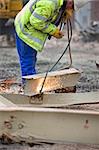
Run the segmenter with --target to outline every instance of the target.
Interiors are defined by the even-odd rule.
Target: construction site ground
[[[77,33],[78,32],[73,31],[73,38],[71,43],[71,47],[73,63],[72,65],[73,67],[78,69],[82,72],[79,81],[78,81],[76,86],[77,88],[77,92],[83,92],[99,91],[99,66],[95,64],[97,60],[98,63],[99,59],[99,44],[98,40],[93,38],[93,40],[88,41],[82,40],[82,36]],[[17,82],[21,82],[20,70],[18,57],[17,52],[15,47],[11,48],[13,47],[8,46],[5,40],[2,43],[1,40],[2,39],[0,36],[0,80],[1,82],[6,79],[13,79],[17,81]],[[55,63],[61,55],[65,48],[67,44],[67,38],[66,33],[64,37],[64,38],[60,40],[56,40],[53,38],[49,41],[46,42],[45,47],[43,52],[38,54],[38,59],[36,68],[37,68],[38,73],[46,72],[50,66],[50,69]],[[33,147],[31,147],[27,144],[16,144],[16,143],[8,145],[0,143],[0,150],[99,150],[99,145],[81,144],[74,143],[60,144],[51,144],[45,143],[41,145],[33,145]],[[59,70],[65,68],[69,63],[69,61],[68,50],[65,55],[54,69],[55,70]],[[91,109],[93,106],[92,104]],[[99,104],[96,105],[99,106]]]

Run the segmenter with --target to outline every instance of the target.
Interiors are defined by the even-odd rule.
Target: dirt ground
[[[97,40],[88,42],[84,42],[79,34],[74,31],[73,32],[73,38],[71,43],[72,57],[73,62],[72,65],[73,67],[78,69],[82,72],[79,81],[78,81],[76,86],[77,88],[77,92],[84,92],[99,91],[99,69],[96,65],[96,60],[99,60],[99,43]],[[56,40],[53,38],[49,41],[46,42],[45,47],[43,52],[38,54],[38,58],[37,67],[38,73],[47,71],[49,67],[51,68],[57,60],[61,55],[65,48],[67,44],[67,40],[66,36],[61,40]],[[21,82],[20,70],[18,58],[16,50],[16,48],[6,47],[2,48],[1,46],[0,51],[0,79],[1,81],[5,79],[14,78],[19,82]],[[67,143],[69,144],[54,144],[50,145],[48,144],[44,144],[40,146],[39,145],[35,145],[32,147],[25,145],[14,144],[10,145],[4,145],[0,144],[0,150],[99,150],[99,145],[77,144]],[[58,64],[54,69],[54,70],[58,70],[66,67],[69,63],[69,60],[68,51],[64,56]],[[0,45],[6,46],[6,42],[2,43],[2,41]]]

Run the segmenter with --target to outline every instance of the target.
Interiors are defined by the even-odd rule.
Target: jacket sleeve
[[[53,35],[53,33],[55,33],[57,27],[49,21],[51,20],[51,19],[53,15],[53,13],[55,9],[55,3],[54,5],[52,1],[40,1],[36,4],[36,8],[35,8],[33,13],[32,14],[30,18],[30,23],[34,28],[43,32],[43,33],[47,33],[51,35]]]

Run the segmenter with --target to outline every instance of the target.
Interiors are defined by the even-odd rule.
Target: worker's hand
[[[66,19],[68,19],[72,17],[73,15],[74,10],[72,9],[67,9],[66,12]]]
[[[65,24],[66,20],[70,19],[73,15],[74,10],[72,9],[66,9],[66,12],[65,10],[64,14],[62,18],[62,22],[64,22]]]
[[[62,18],[63,20],[62,21],[64,22],[69,19],[73,16],[74,8],[74,0],[67,0],[66,7],[66,9]]]
[[[64,35],[62,31],[61,31],[57,28],[54,34],[52,35],[56,38],[59,39],[63,37]]]

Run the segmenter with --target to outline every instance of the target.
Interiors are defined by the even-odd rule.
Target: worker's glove
[[[66,12],[66,19],[70,19],[73,15],[74,10],[72,9],[67,9]]]
[[[54,34],[52,35],[56,38],[59,39],[63,37],[64,35],[62,31],[61,31],[57,28]]]
[[[73,11],[75,10],[72,9],[66,9],[66,12],[65,10],[64,14],[62,18],[62,22],[64,22],[65,24],[66,20],[70,19],[73,15]]]
[[[67,0],[66,7],[66,9],[63,15],[63,19],[64,23],[67,19],[69,19],[73,16],[74,8],[74,0]]]

